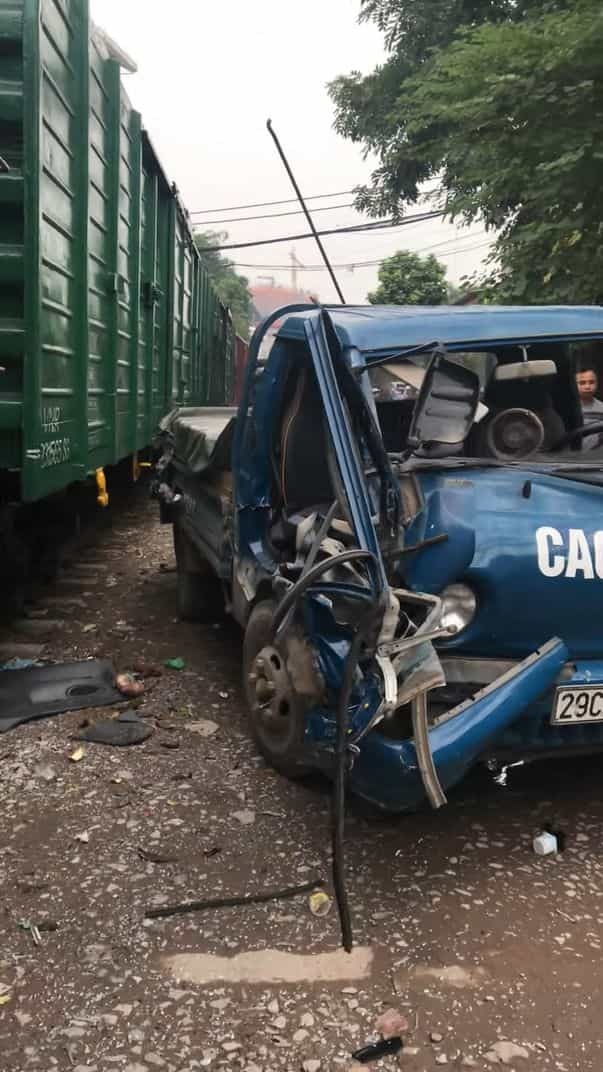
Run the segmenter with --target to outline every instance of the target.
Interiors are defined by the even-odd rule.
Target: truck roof
[[[451,349],[463,349],[504,344],[603,338],[603,306],[501,306],[483,305],[445,306],[369,306],[327,306],[342,346],[356,348],[364,353],[384,353],[435,341],[443,342]],[[278,338],[299,339],[304,337],[304,321],[311,312],[316,312],[316,305],[309,305],[307,309],[296,307],[282,309],[282,324],[278,332]]]

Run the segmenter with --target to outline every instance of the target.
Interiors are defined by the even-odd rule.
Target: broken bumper
[[[458,783],[472,766],[477,762],[521,715],[525,710],[552,688],[568,658],[568,651],[562,640],[555,638],[480,691],[470,700],[443,715],[429,730],[429,744],[441,786],[446,790]],[[377,731],[368,734],[362,743],[350,776],[350,786],[355,793],[379,807],[389,811],[413,810],[425,800],[425,792],[414,741],[410,740],[397,741],[386,738]]]

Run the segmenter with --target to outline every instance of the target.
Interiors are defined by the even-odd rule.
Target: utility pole
[[[292,248],[290,252],[291,266],[292,264],[291,273],[292,290],[297,290],[298,286],[297,269],[304,267],[297,257],[295,252],[295,248]]]

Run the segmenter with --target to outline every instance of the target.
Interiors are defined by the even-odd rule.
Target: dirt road
[[[155,664],[180,655],[186,667],[149,680],[138,712],[155,730],[147,743],[122,749],[87,744],[80,762],[70,760],[82,722],[108,712],[69,713],[0,735],[0,1066],[3,1072],[149,1072],[231,1068],[253,1072],[347,1069],[353,1051],[376,1038],[375,1020],[389,1006],[405,1014],[410,1024],[403,1053],[370,1067],[425,1072],[444,1066],[489,1070],[504,1061],[517,1071],[600,1072],[602,875],[600,769],[597,761],[516,772],[505,789],[480,776],[467,783],[443,812],[375,822],[352,814],[347,825],[348,872],[358,956],[318,959],[338,949],[337,913],[315,918],[305,896],[263,905],[224,908],[161,920],[145,920],[145,908],[190,899],[224,897],[329,878],[328,789],[324,783],[290,784],[266,768],[247,737],[240,688],[240,635],[224,620],[195,625],[177,622],[171,534],[156,523],[153,506],[139,499],[83,558],[84,569],[75,572],[78,601],[49,645],[48,657],[58,659],[103,655],[124,671],[142,659]],[[539,860],[531,850],[532,835],[550,820],[566,833],[564,854]],[[240,956],[233,969],[256,977],[256,982],[211,982],[217,958]],[[286,985],[269,982],[278,965],[274,951],[298,954],[288,965],[299,979]],[[320,968],[340,977],[328,983],[315,977]],[[39,926],[40,942],[36,944],[27,923]]]

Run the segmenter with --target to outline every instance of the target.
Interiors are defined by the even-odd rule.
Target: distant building
[[[259,282],[248,287],[252,302],[251,327],[252,333],[263,320],[281,307],[297,304],[319,303],[317,296],[291,287],[277,285],[273,280],[269,282]],[[275,335],[278,331],[281,321],[276,321],[271,327],[262,347],[262,354],[266,356]]]
[[[273,282],[257,283],[249,287],[252,301],[252,323],[253,327],[257,326],[260,322],[280,307],[288,305],[312,302],[316,303],[318,300],[316,296],[304,291],[278,285]]]

